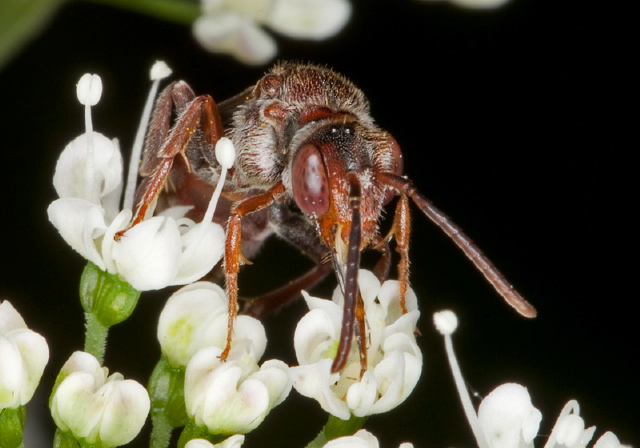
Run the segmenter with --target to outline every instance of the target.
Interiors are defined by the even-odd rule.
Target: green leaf
[[[0,3],[0,69],[24,46],[42,30],[58,8],[65,0],[2,0]]]

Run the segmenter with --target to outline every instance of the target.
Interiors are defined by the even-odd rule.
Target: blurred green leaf
[[[44,27],[53,15],[56,10],[65,0],[0,0],[0,69],[31,39],[37,35]]]

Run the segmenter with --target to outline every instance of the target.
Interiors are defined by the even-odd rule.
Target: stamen
[[[92,75],[87,73],[82,76],[77,84],[77,97],[80,103],[85,106],[85,128],[87,144],[86,180],[87,186],[92,196],[96,194],[94,189],[95,177],[95,162],[93,132],[91,114],[91,106],[96,105],[100,99],[102,91],[102,85],[101,78],[97,75]],[[99,199],[95,197],[90,197],[93,203]]]
[[[158,89],[160,80],[164,79],[172,73],[171,69],[162,61],[156,61],[150,72],[150,78],[153,82],[142,114],[138,130],[133,144],[131,157],[129,161],[129,165],[126,185],[123,206],[124,209],[132,209],[136,189],[137,185],[138,169],[145,137],[153,106]]]
[[[221,170],[220,177],[210,201],[202,222],[211,222],[220,196],[226,180],[227,171],[233,167],[235,159],[235,148],[230,139],[226,137],[222,137],[216,144],[215,151],[216,157],[221,166]]]
[[[460,370],[458,362],[453,349],[451,334],[457,329],[457,316],[451,310],[445,310],[440,312],[434,313],[434,323],[437,330],[445,337],[445,346],[449,363],[463,408],[475,437],[479,448],[489,448],[480,428],[477,415],[473,405]]]

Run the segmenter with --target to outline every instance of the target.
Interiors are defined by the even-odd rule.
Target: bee
[[[192,206],[192,217],[202,216],[221,171],[214,154],[215,143],[225,135],[235,144],[237,157],[223,188],[223,196],[213,220],[227,223],[223,273],[229,300],[228,342],[221,356],[223,360],[228,356],[238,300],[238,275],[242,262],[256,254],[266,238],[274,234],[298,248],[316,263],[313,269],[286,287],[251,302],[245,312],[260,317],[277,308],[333,271],[344,295],[344,311],[339,346],[331,371],[337,372],[345,366],[354,333],[359,346],[362,371],[366,369],[366,330],[363,307],[357,282],[361,253],[368,249],[380,250],[381,256],[374,271],[381,279],[387,277],[390,265],[390,241],[394,240],[398,259],[397,267],[401,308],[406,312],[405,297],[409,284],[409,239],[411,231],[410,201],[447,234],[484,275],[506,302],[526,317],[535,317],[536,311],[509,283],[473,242],[403,176],[403,156],[399,145],[392,135],[378,126],[370,115],[369,103],[363,92],[345,77],[328,68],[314,65],[285,62],[274,66],[256,84],[218,105],[210,95],[197,96],[183,80],[169,84],[158,97],[149,127],[140,172],[143,180],[137,192],[138,208],[132,226],[141,221],[150,207],[157,202]],[[386,234],[381,234],[379,225],[384,207],[398,196],[391,226]]]

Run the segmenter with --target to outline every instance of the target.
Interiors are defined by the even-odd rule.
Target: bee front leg
[[[254,196],[242,201],[234,208],[228,221],[225,248],[225,257],[224,266],[228,299],[228,328],[227,339],[225,348],[219,357],[224,362],[230,353],[233,327],[237,313],[238,291],[238,274],[243,258],[241,251],[241,240],[242,220],[245,215],[256,212],[265,208],[272,204],[279,196],[286,192],[286,188],[280,181],[263,194]]]
[[[217,107],[213,99],[207,95],[196,97],[191,89],[183,82],[177,82],[165,88],[157,100],[150,125],[140,170],[140,174],[144,179],[138,190],[137,199],[138,206],[135,217],[129,228],[117,233],[114,238],[118,240],[125,234],[127,230],[141,222],[145,217],[150,206],[155,203],[165,184],[174,162],[175,156],[181,155],[189,169],[189,160],[185,152],[196,149],[188,145],[193,135],[197,133],[203,136],[205,142],[213,148],[222,135],[222,127]],[[171,115],[174,107],[179,116],[173,127],[169,130]]]

